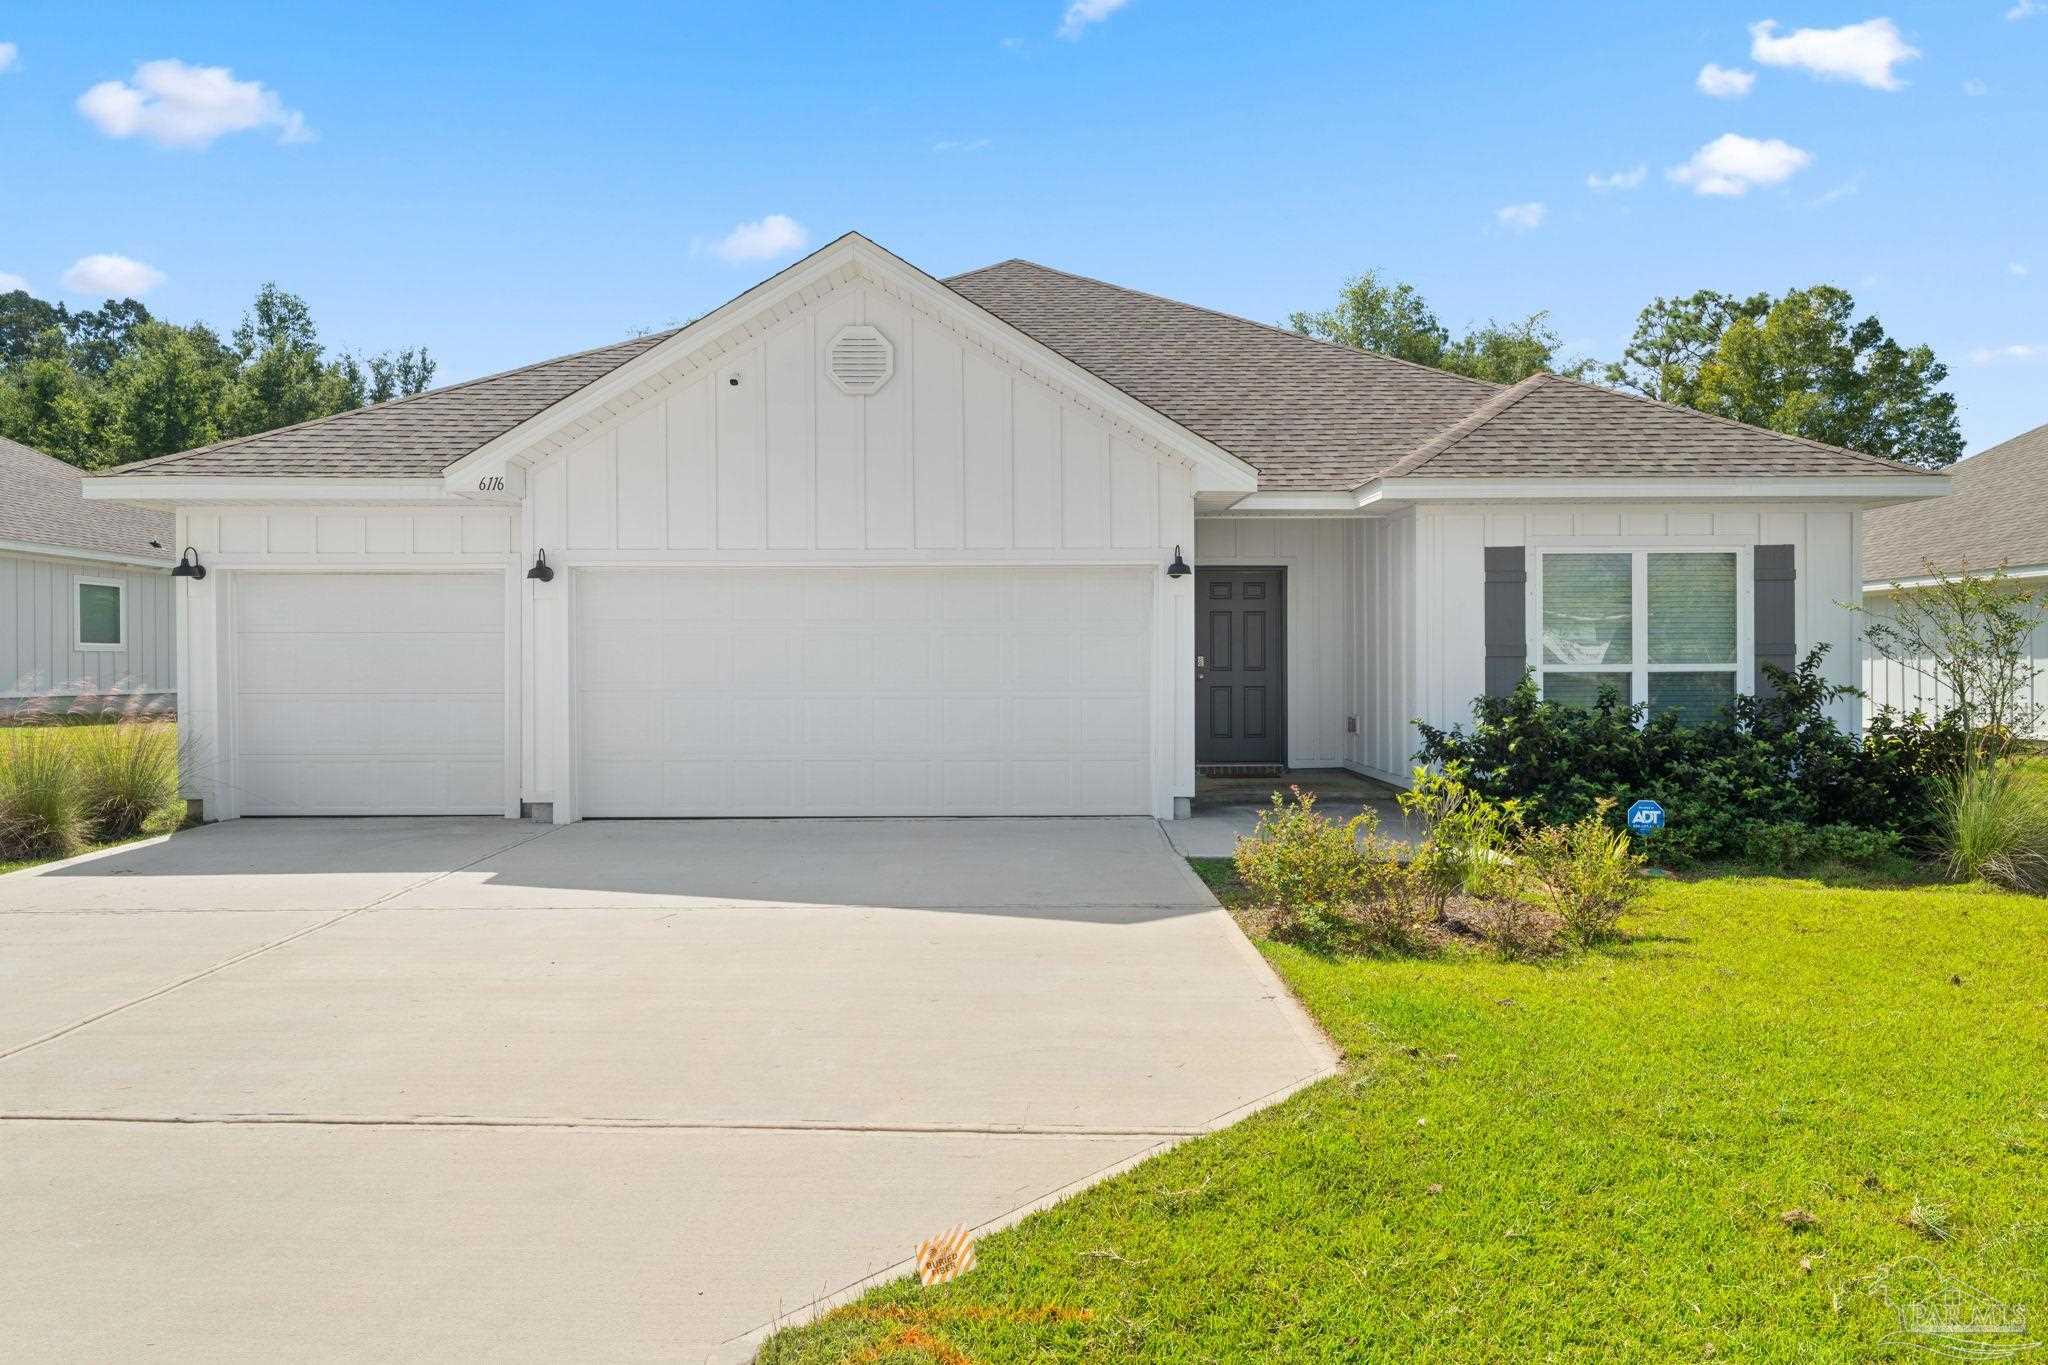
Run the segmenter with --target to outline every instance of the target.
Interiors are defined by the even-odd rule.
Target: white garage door
[[[233,776],[243,814],[425,814],[502,813],[505,808],[504,583],[488,574],[247,574],[236,575],[233,585]]]
[[[1123,814],[1149,812],[1150,574],[1146,570],[951,569],[579,571],[575,588],[579,801],[588,816]]]

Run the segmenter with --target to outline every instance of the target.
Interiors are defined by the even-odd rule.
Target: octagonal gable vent
[[[894,360],[893,345],[881,331],[870,325],[849,325],[839,330],[832,339],[828,351],[828,372],[835,385],[844,393],[850,395],[870,395],[880,390],[892,376]]]

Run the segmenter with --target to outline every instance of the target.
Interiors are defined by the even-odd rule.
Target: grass
[[[70,756],[82,772],[97,744],[104,755],[111,727],[104,725],[58,724],[34,727],[43,742],[56,746],[61,751],[70,751]],[[173,799],[141,818],[141,831],[117,837],[95,837],[63,857],[93,851],[168,832],[177,828],[184,817],[183,802]],[[57,859],[53,856],[11,860],[0,857],[0,875]],[[139,722],[154,734],[160,726],[167,735],[170,752],[176,753],[176,727],[172,721]],[[13,727],[0,727],[0,745],[17,729]],[[131,746],[121,752],[133,757]]]
[[[1194,1141],[981,1243],[977,1269],[933,1291],[906,1280],[768,1344],[767,1362],[1097,1360],[1855,1360],[1919,1357],[1884,1340],[1898,1326],[1894,1302],[1930,1292],[1938,1273],[2048,1316],[2048,900],[1967,887],[1865,888],[1759,876],[1658,882],[1620,947],[1546,965],[1509,965],[1476,955],[1425,960],[1326,959],[1270,942],[1259,946],[1346,1053],[1346,1072],[1226,1131]],[[1195,860],[1196,870],[1229,901],[1236,897],[1228,860]]]

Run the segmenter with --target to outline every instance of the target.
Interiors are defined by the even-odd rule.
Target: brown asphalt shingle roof
[[[1493,384],[1311,338],[1286,330],[1013,259],[944,281],[955,291],[1103,380],[1259,469],[1261,489],[1331,489],[1353,485],[1476,408],[1500,390]]]
[[[1865,519],[1864,576],[1868,583],[1886,583],[1924,577],[1930,562],[1938,569],[1953,571],[1966,564],[1975,569],[2048,565],[2048,424],[1960,461],[1951,467],[1952,491],[1942,498],[1872,510]]]
[[[125,465],[106,472],[117,475],[362,478],[435,477],[456,460],[614,370],[675,333],[664,331],[423,393],[189,451]]]
[[[1013,259],[943,281],[953,291],[1126,394],[1256,468],[1262,490],[1351,489],[1396,470],[1440,477],[1897,474],[1903,466],[1547,375],[1510,389]],[[328,418],[119,468],[120,476],[428,477],[674,335],[664,332]]]
[[[134,559],[150,559],[173,563],[174,518],[168,514],[125,504],[85,500],[81,490],[82,470],[13,441],[0,437],[0,540]]]
[[[1539,373],[1492,397],[1476,411],[1380,472],[1381,476],[1473,477],[1742,477],[1893,476],[1927,472],[1890,461],[1605,388]]]

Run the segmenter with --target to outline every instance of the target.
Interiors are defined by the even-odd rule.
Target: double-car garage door
[[[574,746],[578,813],[588,816],[1142,814],[1150,810],[1151,576],[1150,570],[952,567],[925,569],[629,569],[576,571],[541,591],[571,590]],[[229,736],[243,814],[501,813],[507,805],[504,579],[491,573],[250,573],[235,576]]]
[[[579,571],[574,597],[578,803],[584,816],[1127,814],[1149,810],[1150,574],[1144,570],[947,568],[939,569]]]

